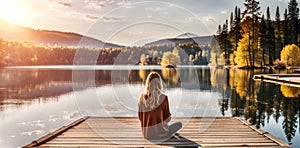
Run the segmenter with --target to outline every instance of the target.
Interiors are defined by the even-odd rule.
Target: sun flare
[[[4,19],[4,20],[19,24],[21,24],[25,22],[28,14],[27,10],[24,4],[24,1],[18,0],[0,0],[1,4],[0,5],[0,19]]]

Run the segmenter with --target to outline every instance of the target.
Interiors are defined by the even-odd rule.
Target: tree
[[[285,9],[284,17],[283,26],[283,46],[290,44],[292,44],[291,39],[289,24],[287,9]]]
[[[178,54],[168,51],[169,52],[166,52],[164,53],[162,58],[161,65],[165,66],[168,65],[179,65],[180,63],[180,58]]]
[[[260,48],[258,48],[259,39],[259,35],[260,25],[258,22],[254,22],[249,18],[248,18],[241,23],[242,30],[242,34],[243,38],[239,41],[238,45],[237,52],[235,59],[235,62],[240,66],[254,67],[255,66],[261,65],[262,57],[261,53]],[[253,25],[254,27],[254,32],[253,29]]]
[[[273,22],[272,23],[269,7],[267,7],[267,13],[266,11],[267,16],[266,25],[267,32],[266,33],[266,47],[265,47],[268,53],[269,60],[268,64],[271,65],[273,65],[273,61],[275,61],[275,36]]]
[[[261,14],[260,10],[259,1],[253,0],[245,0],[244,7],[245,5],[245,9],[243,13],[243,19],[247,19],[245,18],[249,17],[255,20],[255,19],[260,18]]]
[[[264,15],[263,15],[261,20],[260,31],[260,45],[259,45],[262,50],[262,62],[261,66],[266,64],[266,59],[265,61],[266,54],[266,50],[268,47],[267,48],[268,44],[267,46],[268,38],[267,39],[268,34],[268,31],[266,21],[264,17]]]
[[[217,39],[220,46],[220,48],[222,51],[223,56],[225,61],[225,65],[229,65],[230,64],[230,60],[229,58],[232,53],[231,46],[229,39],[228,22],[228,20],[226,20],[225,23],[222,28],[219,35],[218,35]]]
[[[291,29],[290,33],[291,35],[291,39],[292,43],[298,45],[298,35],[299,31],[298,24],[299,11],[298,4],[296,0],[290,0],[289,4],[288,5],[288,16],[289,28]]]
[[[211,48],[212,48],[211,53],[210,64],[213,65],[218,66],[220,62],[219,60],[220,58],[221,53],[220,52],[220,47],[216,38],[218,37],[216,36],[214,36],[210,44]],[[219,27],[221,27],[220,25]]]
[[[235,10],[233,22],[232,26],[231,24],[231,29],[229,34],[230,38],[231,45],[233,50],[232,58],[233,64],[236,65],[236,62],[235,64],[234,59],[236,56],[236,52],[238,47],[238,43],[241,38],[242,38],[241,31],[242,27],[241,29],[241,14],[240,10],[236,5]]]
[[[143,65],[147,65],[147,60],[145,54],[142,54],[140,58],[140,64]]]
[[[294,44],[290,45],[285,46],[281,52],[281,60],[287,63],[287,65],[295,66],[299,66],[300,64],[300,50],[298,46]]]
[[[259,2],[255,0],[245,0],[244,7],[245,5],[245,9],[243,13],[243,22],[247,22],[244,24],[243,30],[244,28],[248,32],[248,36],[246,35],[248,38],[248,51],[249,61],[248,66],[252,67],[255,65],[254,60],[257,58],[254,58],[256,54],[255,52],[257,52],[259,48],[258,46],[259,36],[259,20],[261,17],[261,13],[260,9]],[[244,33],[243,38],[245,35],[245,31],[244,29]]]
[[[234,23],[233,12],[231,12],[230,17],[230,31],[234,29]]]
[[[281,32],[281,22],[280,17],[279,8],[277,5],[275,17],[274,28],[275,44],[275,59],[279,59],[280,57],[280,52],[283,47],[282,43]]]

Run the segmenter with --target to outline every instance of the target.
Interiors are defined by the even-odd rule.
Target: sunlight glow
[[[7,21],[19,24],[25,23],[26,22],[26,18],[28,15],[28,8],[24,7],[27,5],[24,5],[24,1],[20,0],[0,0],[0,19],[3,19]]]

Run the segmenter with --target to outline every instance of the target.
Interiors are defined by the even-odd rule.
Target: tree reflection
[[[298,123],[297,119],[297,115],[298,107],[297,109],[299,103],[299,99],[284,99],[281,107],[282,113],[282,115],[284,118],[282,125],[284,130],[284,132],[288,141],[291,142],[291,141],[295,135],[295,134],[297,127],[297,123]],[[298,113],[299,115],[299,112]]]
[[[281,85],[280,89],[283,95],[284,96],[288,98],[297,98],[300,94],[300,88],[287,86],[285,85]]]
[[[170,86],[173,87],[178,86],[180,82],[179,74],[175,68],[164,68],[161,70],[163,79],[166,81],[166,84],[169,88]]]
[[[300,126],[298,122],[300,114],[300,99],[299,95],[300,93],[300,89],[292,87],[281,85],[276,85],[271,83],[261,82],[256,82],[252,79],[254,74],[267,73],[269,71],[237,70],[211,69],[211,82],[212,88],[217,90],[222,96],[219,101],[220,109],[223,115],[227,107],[227,102],[226,98],[229,98],[229,102],[231,110],[232,116],[244,117],[245,119],[258,128],[264,127],[266,123],[269,123],[270,118],[274,117],[274,120],[278,123],[280,117],[283,117],[282,129],[283,129],[285,134],[288,141],[291,142],[294,136],[298,126]],[[280,73],[283,71],[279,71]]]

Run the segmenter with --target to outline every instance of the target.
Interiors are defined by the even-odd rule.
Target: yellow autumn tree
[[[236,56],[234,59],[238,66],[244,67],[245,66],[251,66],[249,67],[257,66],[261,65],[262,57],[261,50],[259,42],[259,22],[253,20],[249,18],[247,18],[241,23],[242,31],[242,38],[238,43],[238,47],[236,52]]]
[[[248,46],[249,38],[250,37],[246,36],[244,37],[239,41],[237,50],[235,60],[234,58],[235,64],[236,62],[238,66],[250,66],[250,60],[248,52]]]
[[[286,45],[281,52],[280,56],[281,60],[282,61],[283,61],[288,65],[295,66],[299,66],[300,64],[300,50],[298,46],[294,44],[290,45]]]
[[[173,51],[174,52],[165,52],[163,55],[161,65],[165,66],[168,65],[173,65],[175,66],[180,64],[180,58],[179,53],[177,48],[175,47]]]

